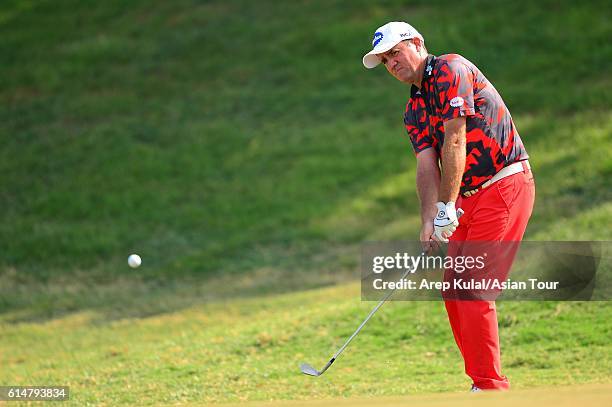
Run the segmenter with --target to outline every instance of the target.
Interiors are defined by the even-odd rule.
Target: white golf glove
[[[451,201],[447,203],[439,202],[436,203],[437,210],[437,214],[434,220],[434,229],[433,238],[438,241],[447,243],[449,238],[456,229],[459,224],[456,210],[454,202]]]

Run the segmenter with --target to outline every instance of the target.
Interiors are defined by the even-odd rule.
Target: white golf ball
[[[135,254],[131,254],[128,258],[128,265],[133,268],[136,268],[140,266],[142,262],[141,258],[139,255]]]

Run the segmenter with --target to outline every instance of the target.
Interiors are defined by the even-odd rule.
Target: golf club
[[[397,288],[394,288],[382,298],[378,304],[374,307],[357,329],[348,339],[344,344],[332,357],[320,371],[316,369],[307,363],[303,363],[300,365],[300,369],[303,374],[316,377],[322,375],[334,362],[337,358],[354,338],[362,329],[369,320],[377,311],[393,294]],[[409,268],[405,272],[398,281],[402,281],[413,270]],[[457,217],[459,218],[465,212],[461,209],[457,209]],[[424,256],[427,252],[423,251],[420,256]]]

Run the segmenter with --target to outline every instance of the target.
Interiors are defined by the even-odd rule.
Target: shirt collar
[[[423,83],[433,75],[433,71],[436,59],[435,55],[429,54],[427,57],[424,69],[423,77],[422,82]]]
[[[413,98],[418,95],[422,94],[421,90],[424,90],[424,86],[423,86],[428,79],[433,76],[433,69],[435,64],[436,58],[433,54],[429,54],[426,59],[426,62],[424,68],[423,76],[421,84],[421,89],[420,89],[414,85],[411,86],[411,97]]]

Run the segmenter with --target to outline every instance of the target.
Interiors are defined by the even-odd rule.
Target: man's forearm
[[[458,118],[445,123],[445,139],[442,151],[442,170],[440,187],[438,196],[440,201],[444,202],[455,201],[458,196],[466,161],[466,135],[465,118]]]
[[[423,223],[432,221],[436,214],[436,208],[435,204],[438,200],[438,191],[440,183],[440,175],[438,171],[438,174],[430,173],[417,174],[417,188],[421,206],[421,218]]]
[[[421,204],[421,218],[423,223],[432,221],[436,214],[436,208],[435,204],[438,200],[438,193],[440,186],[440,169],[438,163],[438,157],[432,148],[430,151],[422,152],[423,157],[419,157],[416,176],[417,193]]]

